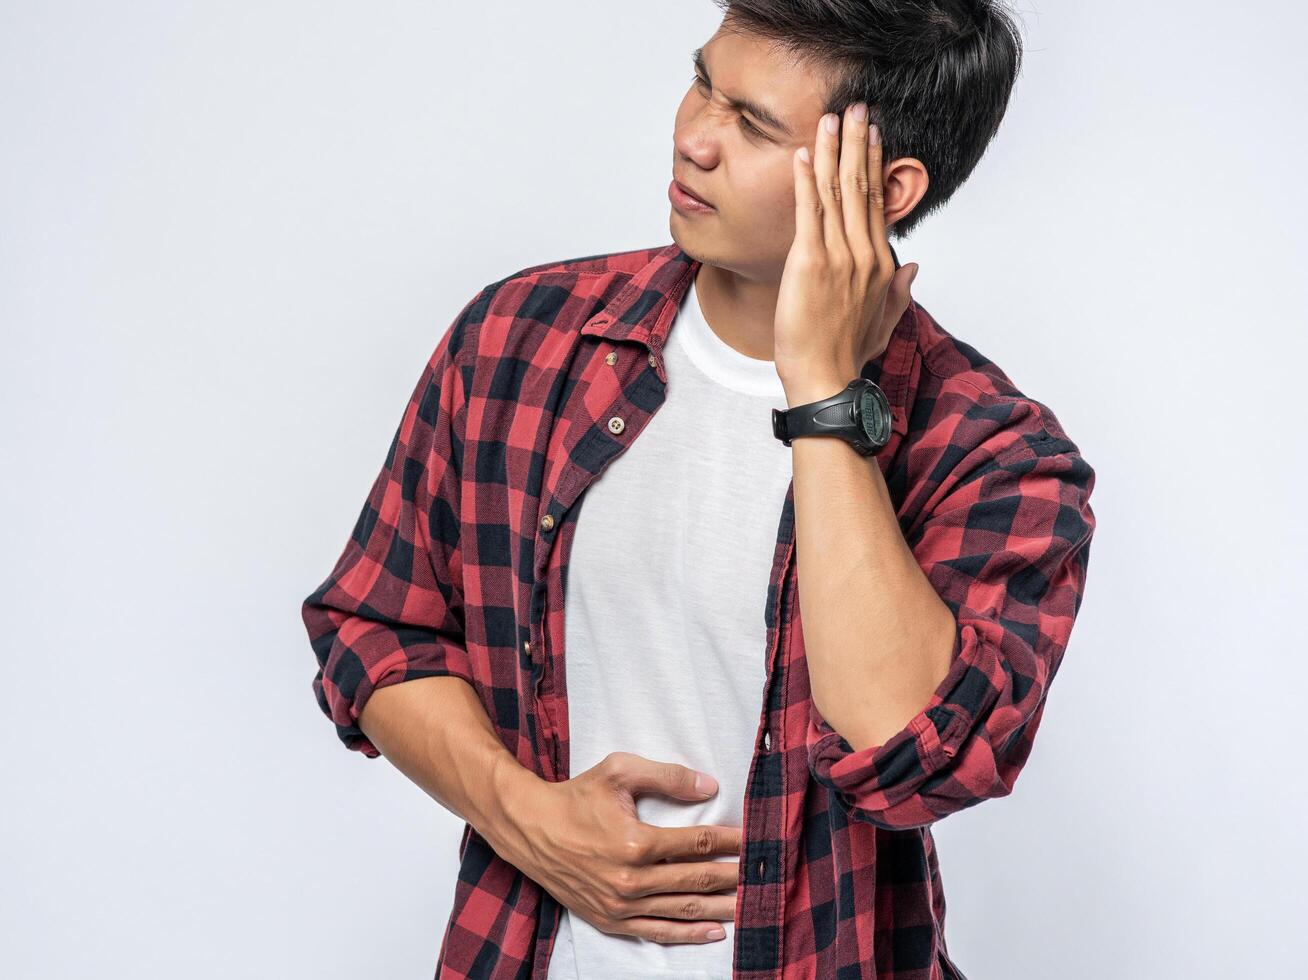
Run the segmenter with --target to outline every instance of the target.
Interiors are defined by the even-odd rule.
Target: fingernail
[[[710,796],[714,790],[714,782],[712,778],[703,773],[697,773],[695,780],[695,788],[697,792],[704,796]]]
[[[824,125],[828,133],[833,135],[838,132],[839,120],[836,114],[832,113],[827,113],[823,118]]]
[[[853,105],[852,110],[852,115],[855,120],[862,121],[866,119],[867,113],[867,108],[866,104],[862,102],[858,102]]]
[[[879,127],[874,123],[869,126],[869,145],[875,145],[879,143]]]
[[[725,937],[725,930],[719,927],[712,928],[706,934],[706,938],[713,940],[721,939]]]

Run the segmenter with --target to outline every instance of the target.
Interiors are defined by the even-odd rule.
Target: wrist
[[[491,789],[490,799],[475,828],[502,856],[521,853],[526,836],[526,828],[522,818],[537,811],[538,807],[535,801],[540,793],[548,789],[551,784],[520,764],[512,755],[504,752],[496,756],[491,766],[487,782]]]
[[[852,369],[846,374],[841,374],[837,368],[820,372],[812,371],[789,378],[782,378],[782,384],[789,407],[812,403],[832,396],[840,392],[852,381],[859,376],[857,370]]]

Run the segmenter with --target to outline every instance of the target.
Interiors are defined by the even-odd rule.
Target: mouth
[[[689,188],[674,178],[669,186],[668,193],[673,204],[683,211],[697,211],[701,212],[714,210],[714,206]]]

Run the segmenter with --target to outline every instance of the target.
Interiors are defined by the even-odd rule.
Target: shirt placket
[[[746,980],[782,977],[785,869],[791,865],[788,805],[795,776],[787,768],[785,711],[790,701],[790,659],[788,655],[789,606],[793,599],[793,479],[781,511],[765,609],[768,665],[759,728],[745,794],[743,843],[735,922],[734,976]]]
[[[608,407],[597,413],[579,407],[578,436],[564,442],[563,463],[552,488],[546,487],[538,523],[534,567],[534,585],[528,649],[536,674],[534,682],[536,716],[543,748],[540,762],[549,779],[560,781],[569,777],[569,759],[565,758],[559,734],[567,714],[566,691],[557,684],[566,662],[562,617],[552,615],[563,608],[563,572],[568,564],[572,538],[559,535],[567,512],[608,463],[628,447],[661,404],[666,378],[657,345],[647,347],[642,359],[634,342],[608,351],[601,361],[608,371],[592,374],[588,388],[604,394],[594,400]],[[556,901],[553,922],[539,928],[537,950],[532,973],[533,980],[545,980],[563,908]],[[642,403],[655,406],[647,412],[640,410],[627,393],[630,389]],[[597,353],[586,362],[597,369],[600,362]],[[611,385],[611,391],[596,385]]]
[[[546,772],[555,780],[568,779],[568,760],[563,758],[559,736],[566,710],[566,691],[558,687],[557,678],[566,662],[561,628],[551,630],[551,612],[563,604],[562,575],[570,556],[556,547],[567,511],[609,462],[631,445],[662,402],[666,379],[658,345],[649,346],[635,376],[629,376],[633,359],[629,343],[588,359],[589,365],[610,367],[611,394],[594,400],[607,407],[600,411],[583,410],[578,436],[565,444],[566,460],[551,491],[547,487],[537,529],[535,588],[529,646],[537,670],[536,689]],[[746,787],[735,922],[734,974],[756,980],[781,977],[784,869],[788,864],[785,806],[792,781],[785,768],[783,713],[787,697],[784,645],[793,555],[793,483],[788,489],[779,527],[766,608],[768,669],[750,773]],[[555,920],[538,949],[533,978],[544,980],[562,908],[556,908]],[[641,403],[654,406],[646,413],[627,396],[630,390]],[[658,384],[658,392],[638,387],[643,384]],[[590,386],[603,382],[604,374],[591,378]]]

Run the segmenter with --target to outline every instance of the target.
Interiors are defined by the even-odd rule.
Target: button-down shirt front
[[[1047,406],[1022,394],[996,365],[946,331],[914,300],[894,328],[888,347],[861,372],[881,386],[894,412],[891,441],[877,457],[909,547],[958,622],[951,669],[923,709],[883,745],[856,750],[819,715],[811,699],[796,586],[793,481],[781,509],[765,606],[767,679],[746,790],[735,921],[734,976],[743,980],[855,977],[882,980],[945,980],[964,976],[948,957],[944,934],[945,902],[930,825],[952,813],[1010,792],[1027,757],[1083,595],[1094,517],[1089,502],[1095,474]],[[552,782],[570,777],[562,591],[581,495],[659,410],[668,380],[662,355],[680,300],[700,265],[672,244],[532,266],[488,285],[468,302],[442,336],[417,383],[353,533],[327,579],[303,602],[303,618],[319,663],[312,690],[346,746],[373,758],[379,754],[356,724],[362,707],[377,688],[420,676],[459,675],[475,688],[501,740],[523,766]],[[550,894],[500,857],[473,827],[464,825],[454,903],[438,954],[437,977],[544,980],[562,909]]]

